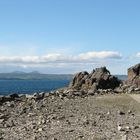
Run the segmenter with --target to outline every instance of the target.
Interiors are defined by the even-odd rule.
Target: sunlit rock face
[[[132,80],[137,77],[140,77],[140,63],[134,66],[129,68],[128,71],[128,80]]]
[[[140,63],[134,66],[129,68],[128,71],[128,83],[133,85],[137,85],[135,86],[140,87]]]

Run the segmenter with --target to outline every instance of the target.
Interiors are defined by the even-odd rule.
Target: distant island
[[[61,80],[71,80],[73,76],[72,74],[44,74],[40,73],[37,71],[30,72],[28,73],[20,71],[13,71],[15,72],[7,73],[0,73],[0,80],[40,80],[44,79],[51,80],[58,80],[56,79]]]
[[[15,72],[7,73],[0,73],[0,80],[41,80],[45,79],[50,80],[58,80],[56,79],[61,80],[72,80],[72,79],[74,75],[72,74],[46,74],[40,73],[37,71],[33,71],[28,73],[21,71],[13,71]],[[117,77],[121,80],[125,80],[127,79],[127,75],[114,75]]]

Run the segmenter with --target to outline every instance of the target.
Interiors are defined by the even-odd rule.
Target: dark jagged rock
[[[35,100],[39,100],[44,98],[45,94],[44,92],[40,93],[35,93],[34,92],[33,97]]]
[[[69,86],[69,88],[80,89],[91,89],[95,91],[98,89],[113,89],[119,86],[121,82],[117,77],[111,75],[109,71],[105,68],[107,67],[100,67],[102,68],[98,68],[94,70],[89,74],[88,72],[81,72],[76,74],[73,79]]]
[[[140,63],[136,65],[129,68],[128,69],[128,79],[125,81],[123,83],[121,87],[121,89],[122,89],[124,93],[138,93],[139,95],[140,91]]]
[[[140,87],[140,63],[134,66],[129,68],[128,71],[128,80],[126,82],[127,85],[131,85],[132,86],[135,88]]]
[[[140,85],[140,63],[128,69],[128,83],[130,83],[137,86],[138,88]]]
[[[12,99],[19,98],[19,95],[15,93],[13,94],[10,95],[10,96]]]

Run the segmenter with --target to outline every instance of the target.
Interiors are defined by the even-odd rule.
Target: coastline
[[[136,79],[130,80],[133,75],[129,76],[129,80],[122,82],[117,78],[111,75],[109,71],[104,67],[97,69],[91,73],[81,72],[75,75],[69,86],[47,93],[43,92],[39,93],[35,93],[31,95],[25,94],[13,94],[5,96],[0,96],[0,139],[7,140],[11,139],[12,140],[18,139],[25,140],[69,140],[107,140],[111,139],[116,140],[126,140],[130,139],[137,140],[140,138],[140,109],[139,102],[135,98],[140,98],[140,86],[135,84],[140,75],[136,76]]]

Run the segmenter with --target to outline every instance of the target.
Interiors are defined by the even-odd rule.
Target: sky
[[[38,71],[42,73],[72,74],[81,71],[89,71],[89,72],[98,67],[106,66],[110,70],[112,74],[127,74],[127,68],[140,62],[140,7],[139,9],[140,1],[138,0],[0,0],[0,72],[25,71],[25,72]]]

